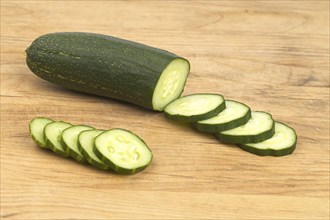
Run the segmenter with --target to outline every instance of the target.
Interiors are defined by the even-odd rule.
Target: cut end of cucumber
[[[169,65],[165,68],[160,77],[155,88],[152,99],[152,105],[154,110],[161,111],[165,108],[165,106],[174,100],[178,98],[182,94],[190,69],[190,65],[188,61],[182,58],[178,58],[169,63]]]
[[[151,162],[152,158],[152,154],[150,150],[147,146],[139,137],[132,133],[126,130],[120,129],[113,129],[102,133],[95,140],[95,146],[94,150],[98,157],[105,163],[109,165],[116,171],[120,173],[134,173],[143,169],[148,166]]]

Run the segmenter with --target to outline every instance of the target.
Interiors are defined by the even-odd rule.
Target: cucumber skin
[[[269,149],[260,149],[249,146],[245,144],[239,144],[238,146],[243,150],[259,156],[274,156],[278,157],[281,156],[285,156],[293,153],[296,147],[297,141],[298,141],[298,137],[296,131],[291,127],[285,124],[286,126],[291,128],[294,132],[296,137],[294,144],[288,148],[283,149],[279,150]],[[281,123],[283,124],[285,123],[279,122],[277,123]]]
[[[59,150],[54,146],[52,142],[47,139],[46,142],[46,143],[49,148],[50,149],[57,154],[64,157],[68,157],[71,155],[67,152],[64,152]]]
[[[246,136],[242,135],[240,136],[224,135],[220,134],[222,133],[217,133],[215,134],[217,138],[218,139],[222,142],[224,143],[237,144],[252,143],[256,143],[261,142],[272,137],[275,133],[275,123],[273,120],[272,128],[260,134],[256,135],[250,135]]]
[[[93,151],[100,160],[106,164],[109,165],[110,168],[117,173],[127,175],[134,174],[143,170],[147,168],[151,163],[153,159],[153,154],[151,153],[151,157],[150,163],[144,166],[139,167],[134,169],[128,169],[120,167],[119,167],[116,165],[110,160],[104,156],[103,155],[97,148],[94,144],[94,146]],[[149,150],[149,151],[152,152],[148,146],[144,141],[143,139],[142,139],[132,132],[128,130],[120,128],[115,128],[113,129],[118,129],[126,131],[131,133],[141,140]]]
[[[36,39],[26,50],[26,62],[31,71],[41,78],[53,83],[78,91],[120,100],[135,104],[153,110],[152,101],[153,93],[161,74],[167,65],[175,59],[181,59],[189,61],[170,52],[134,42],[114,37],[98,34],[74,32],[63,32],[43,35]]]
[[[32,120],[33,120],[36,118],[32,119],[29,125],[29,132],[32,139],[35,143],[36,144],[41,148],[45,149],[49,149],[48,145],[47,147],[47,142],[46,145],[40,142],[32,135],[31,124]],[[51,120],[52,121],[48,123],[54,122],[53,121],[53,120],[49,118],[43,117],[37,117],[40,118]]]
[[[215,133],[231,129],[235,128],[242,125],[246,124],[251,117],[251,109],[249,109],[246,115],[242,117],[226,123],[221,124],[217,124],[211,125],[213,124],[207,124],[199,123],[197,122],[192,124],[193,128],[201,132],[214,133]]]
[[[280,150],[268,149],[263,149],[263,150],[251,147],[247,145],[242,144],[238,145],[242,150],[246,151],[259,156],[276,156],[276,157],[288,155],[293,153],[296,147],[296,141],[291,147]]]
[[[65,151],[61,151],[56,148],[53,143],[49,140],[45,134],[44,132],[44,136],[46,143],[46,144],[49,148],[50,149],[55,153],[63,157],[69,157],[70,155],[69,153]],[[71,126],[73,125],[67,122],[61,121],[58,122],[63,122],[71,125]]]
[[[82,156],[76,153],[75,151],[71,150],[70,149],[63,139],[61,141],[63,148],[65,151],[65,152],[69,154],[69,156],[70,156],[80,163],[84,164],[85,162],[86,164],[86,159]]]
[[[106,170],[106,171],[111,170],[113,169],[109,168],[111,167],[104,164],[102,164],[96,161],[89,158],[89,156],[85,150],[81,147],[80,143],[79,142],[78,147],[80,151],[83,155],[84,156],[86,161],[93,166],[99,169]]]
[[[174,121],[185,122],[195,122],[213,117],[217,115],[226,108],[225,101],[222,101],[224,102],[215,109],[209,112],[199,115],[186,116],[180,115],[171,115],[164,111],[165,115],[165,117],[169,119]],[[174,99],[173,101],[175,101]]]

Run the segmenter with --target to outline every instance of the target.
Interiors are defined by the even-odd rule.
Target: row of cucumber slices
[[[205,94],[201,93],[184,96],[167,105],[164,111],[166,117],[172,120],[192,123],[193,127],[199,131],[203,132],[214,133],[217,138],[222,142],[236,144],[244,150],[257,155],[264,156],[282,156],[290,154],[295,150],[297,139],[296,132],[290,127],[283,123],[275,121],[269,113],[258,111],[253,111],[245,104],[232,100],[225,100],[223,96],[218,94]]]
[[[69,123],[61,121],[54,121],[48,118],[38,117],[30,121],[29,127],[30,133],[35,143],[42,148],[50,149],[57,154],[66,157],[71,157],[82,163],[86,163],[87,162],[97,168],[105,170],[112,170],[118,173],[125,174],[132,174],[140,171],[146,168],[151,163],[153,156],[151,151],[143,140],[135,134],[127,130],[117,128],[108,130],[104,130],[94,129],[93,127],[82,125],[73,125]]]

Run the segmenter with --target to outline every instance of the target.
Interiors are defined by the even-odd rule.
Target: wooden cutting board
[[[329,219],[329,1],[113,1],[3,1],[1,3],[1,219]],[[213,136],[196,132],[189,127],[166,120],[163,114],[149,111],[133,105],[70,91],[41,80],[30,72],[25,63],[24,49],[35,39],[42,34],[61,31],[81,31],[101,33],[128,39],[168,50],[185,57],[191,62],[192,68],[184,93],[210,92],[221,93],[227,98],[244,102],[253,109],[270,112],[276,120],[284,122],[296,129],[299,137],[296,151],[292,155],[283,157],[260,157],[243,151],[236,146],[220,143]],[[97,170],[38,148],[32,141],[28,133],[28,122],[37,115],[78,124],[84,124],[104,129],[119,127],[131,130],[141,136],[153,150],[154,160],[149,168],[135,175],[123,176]]]

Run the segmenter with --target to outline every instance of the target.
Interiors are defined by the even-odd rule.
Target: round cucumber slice
[[[105,131],[101,130],[93,129],[94,130],[89,130],[83,131],[79,134],[78,139],[78,148],[81,153],[88,162],[89,163],[93,166],[100,169],[106,170],[110,170],[111,168],[100,160],[95,154],[93,150],[94,145],[94,141],[97,136],[104,132]]]
[[[70,156],[69,155],[69,152],[68,152],[63,149],[62,140],[62,132],[67,128],[72,126],[72,124],[61,121],[57,121],[59,122],[52,122],[46,125],[44,131],[44,135],[46,143],[47,146],[53,151],[59,155],[66,157]]]
[[[260,142],[272,137],[275,133],[275,129],[274,122],[271,115],[269,113],[256,111],[251,113],[251,117],[249,121],[245,124],[241,126],[228,130],[220,132],[216,134],[217,138],[223,142],[228,143],[234,143],[238,144],[247,143],[255,143]]]
[[[143,140],[136,135],[129,131],[122,129],[117,128],[106,131],[96,137],[94,144],[94,152],[98,157],[102,161],[106,164],[110,166],[113,170],[119,173],[126,174],[133,174],[142,170],[146,168],[151,162],[153,157],[151,151]]]
[[[275,134],[270,138],[264,141],[257,143],[248,143],[239,145],[242,149],[251,153],[261,156],[282,156],[290,154],[295,150],[297,140],[297,136],[295,130],[283,123],[277,122],[275,122]]]
[[[31,136],[33,140],[39,147],[44,148],[48,148],[44,136],[44,129],[46,125],[54,121],[50,119],[42,117],[37,117],[33,119],[32,119],[29,125],[29,131]]]
[[[68,128],[63,131],[62,136],[62,144],[64,151],[69,152],[70,156],[77,160],[79,162],[83,163],[86,161],[84,157],[81,153],[78,148],[78,137],[81,132],[86,130],[90,130],[93,129],[92,127],[88,126],[80,125],[76,125],[78,126],[73,126]]]
[[[232,129],[240,126],[246,124],[251,117],[251,112],[250,108],[246,105],[242,103],[236,101],[230,100],[226,100],[225,102],[226,108],[221,112],[217,115],[211,118],[194,123],[193,126],[198,130],[204,132],[215,133],[226,130]]]
[[[213,117],[218,114],[226,108],[225,102],[223,96],[218,94],[213,94],[201,93],[199,94],[194,94],[185,96],[175,100],[165,107],[164,111],[167,118],[177,121],[188,122],[195,122]]]

